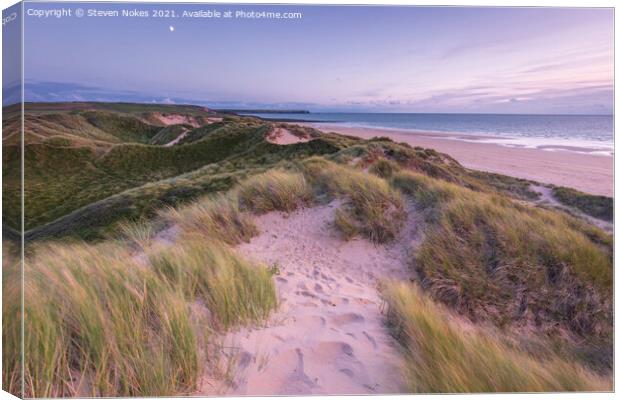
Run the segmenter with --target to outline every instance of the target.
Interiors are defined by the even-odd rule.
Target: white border
[[[299,0],[277,1],[245,0],[237,2],[215,1],[205,0],[201,1],[191,0],[181,1],[167,0],[132,0],[130,1],[107,1],[117,3],[183,3],[228,4],[234,3],[251,4],[296,4],[319,5],[370,5],[439,6],[522,7],[604,7],[615,8],[615,2],[611,0],[592,0],[588,1],[580,0],[506,0],[502,1],[492,0],[447,0],[443,1],[431,0],[422,1],[400,0],[390,0],[386,2],[378,0],[339,0],[335,1],[325,0]],[[513,400],[520,399],[580,399],[586,396],[590,399],[599,399],[620,398],[618,393],[553,393],[551,394],[485,394],[463,395],[401,395],[379,396],[364,396],[364,398],[393,400],[418,399],[507,399]],[[341,400],[350,399],[352,396],[314,396],[310,397],[294,396],[287,396],[286,399],[320,399]],[[620,167],[614,163],[614,188],[618,187]],[[11,0],[0,0],[3,9],[18,2]],[[229,397],[226,399],[254,399],[277,398],[273,397]],[[5,392],[0,392],[0,400],[16,398]],[[614,51],[617,52],[618,42],[618,33],[614,31]],[[619,309],[619,302],[618,297],[614,296],[614,311]],[[614,117],[617,113],[616,93],[614,89]],[[617,367],[614,372],[614,379],[616,383],[619,376]],[[620,68],[614,62],[614,78]],[[614,366],[618,365],[618,355],[615,351]],[[66,3],[77,3],[82,2],[75,0],[65,0]],[[615,342],[617,343],[618,329],[615,329]],[[614,138],[616,130],[616,119],[614,118]],[[614,254],[617,254],[618,247],[614,244]],[[614,223],[614,238],[618,232]],[[619,209],[615,203],[614,216]],[[28,0],[28,2],[45,2],[36,0]],[[0,53],[0,65],[3,58]],[[614,271],[616,271],[616,265],[614,261]],[[160,399],[174,399],[164,397]],[[0,44],[2,37],[0,32]],[[2,213],[0,208],[0,219]],[[0,119],[2,114],[0,109]]]

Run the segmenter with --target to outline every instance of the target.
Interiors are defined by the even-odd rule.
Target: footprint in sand
[[[337,305],[336,303],[329,299],[321,299],[321,301],[324,305],[334,307],[338,306]]]
[[[297,364],[295,368],[283,384],[281,394],[306,394],[311,393],[312,389],[317,386],[316,382],[312,380],[309,376],[305,374],[304,367],[304,356],[302,350],[296,347],[295,351],[297,355]]]
[[[252,354],[246,351],[242,351],[238,356],[237,364],[238,368],[242,369],[246,367],[252,362],[254,358]]]
[[[338,371],[346,375],[350,378],[353,378],[355,374],[354,373],[352,370],[345,368],[341,369]]]
[[[377,344],[374,338],[365,331],[362,332],[368,340],[372,345],[375,350],[377,348]]]
[[[346,314],[341,314],[331,318],[331,321],[337,326],[342,327],[340,326],[356,323],[361,323],[365,320],[363,316],[359,314],[355,313],[344,313]]]
[[[256,218],[261,234],[250,242],[239,246],[240,252],[267,264],[278,262],[282,267],[280,275],[275,278],[280,299],[287,297],[289,302],[282,301],[274,317],[274,325],[251,331],[251,338],[245,339],[241,348],[254,355],[254,359],[234,379],[235,387],[228,394],[252,395],[341,394],[398,393],[402,388],[402,378],[399,373],[401,360],[391,346],[392,340],[383,323],[384,319],[379,306],[380,298],[376,290],[376,279],[393,275],[392,270],[399,266],[404,270],[405,264],[400,253],[394,255],[388,247],[375,245],[363,240],[343,244],[334,234],[332,225],[334,209],[327,206],[300,210],[285,220],[276,213]],[[241,355],[237,361],[247,364],[247,356]],[[261,369],[262,357],[268,357],[269,362]]]
[[[330,341],[326,342],[323,342],[316,346],[314,350],[314,354],[324,358],[326,360],[333,359],[343,355],[350,357],[354,357],[354,352],[352,346],[347,343],[343,342],[335,341]]]
[[[324,327],[326,324],[326,319],[321,316],[311,315],[309,316],[299,316],[295,318],[295,322],[306,327],[310,330],[319,327]]]
[[[315,294],[306,290],[302,290],[304,291],[297,291],[296,294],[299,295],[306,297],[315,298],[315,299],[319,297],[315,295]]]

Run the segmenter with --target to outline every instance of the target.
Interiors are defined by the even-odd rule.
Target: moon
[[[175,28],[174,26],[169,26],[169,28],[170,32],[174,32]]]

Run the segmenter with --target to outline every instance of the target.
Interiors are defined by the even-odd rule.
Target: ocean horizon
[[[446,139],[492,143],[510,147],[536,148],[551,151],[575,151],[604,156],[613,156],[614,138],[613,115],[539,114],[451,114],[443,113],[352,113],[330,112],[311,112],[309,113],[240,113],[267,119],[290,120],[354,128],[364,128],[392,130],[407,133],[434,133],[445,134]]]

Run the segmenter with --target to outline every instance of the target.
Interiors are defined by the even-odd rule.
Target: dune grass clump
[[[139,248],[147,248],[151,243],[156,232],[152,222],[145,219],[141,219],[134,221],[123,221],[118,224],[118,231],[120,232],[121,238],[126,239],[131,244]]]
[[[313,200],[313,196],[311,188],[302,174],[278,170],[271,170],[262,174],[254,176],[243,182],[238,186],[237,190],[240,207],[245,210],[249,210],[258,213],[266,213],[272,211],[282,211],[289,212],[308,204]]]
[[[143,396],[188,393],[195,387],[199,374],[198,346],[199,340],[190,313],[189,305],[183,297],[147,267],[136,264],[125,250],[116,245],[106,244],[94,246],[76,245],[39,245],[34,256],[25,263],[25,397],[87,396]]]
[[[573,189],[564,187],[553,187],[553,196],[560,202],[568,206],[576,208],[588,215],[606,221],[613,222],[613,198],[603,196],[599,196],[583,193]]]
[[[211,314],[213,321],[223,328],[228,328],[234,324],[259,321],[267,316],[270,311],[276,307],[277,299],[271,273],[263,266],[253,264],[241,258],[223,243],[207,242],[198,237],[172,247],[153,250],[149,255],[149,259],[156,273],[165,281],[191,301],[202,301]]]
[[[22,393],[21,362],[21,323],[22,313],[21,308],[22,280],[19,243],[3,240],[2,259],[2,364],[2,389],[18,397],[24,397]]]
[[[611,294],[613,277],[611,249],[593,241],[563,214],[520,204],[503,196],[481,193],[414,173],[402,172],[393,177],[393,184],[412,196],[420,208],[427,213],[430,224],[412,262],[421,278],[423,287],[429,290],[433,296],[475,320],[490,319],[500,326],[515,322],[530,322],[535,326],[545,328],[559,325],[577,334],[604,336],[610,334]]]
[[[380,158],[380,159],[373,163],[370,167],[369,172],[378,176],[385,179],[391,178],[394,173],[400,170],[398,164],[393,161],[384,158]]]
[[[406,381],[410,391],[416,393],[466,393],[489,392],[610,391],[612,387],[611,379],[600,376],[575,363],[566,361],[556,356],[549,356],[541,361],[506,345],[490,331],[472,327],[464,330],[456,316],[451,315],[412,285],[403,283],[390,283],[385,288],[383,294],[388,305],[388,318],[396,335],[406,349],[405,366]]]
[[[191,232],[200,233],[208,238],[222,241],[232,245],[246,242],[258,232],[251,215],[240,210],[238,196],[232,192],[227,194],[205,197],[189,205],[179,208],[169,208],[163,215],[165,219],[178,224],[184,232]]]
[[[386,181],[376,176],[368,174],[318,158],[313,158],[304,163],[304,167],[306,175],[319,194],[326,193],[332,196],[343,199],[344,203],[336,213],[335,222],[336,227],[348,238],[361,234],[373,241],[383,243],[394,239],[402,227],[406,217],[403,199],[399,192],[391,188]]]

